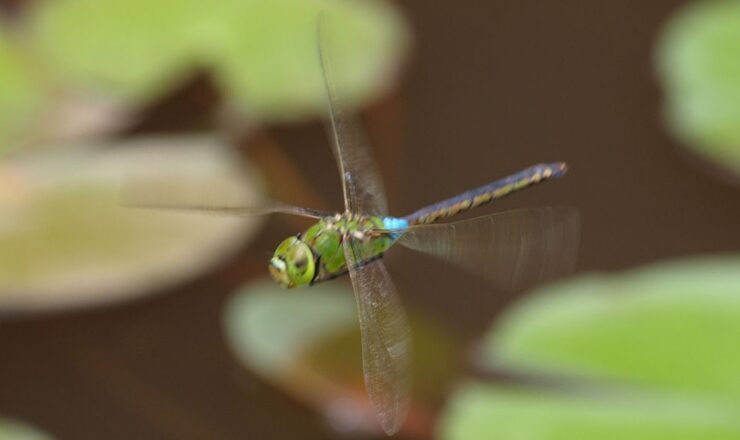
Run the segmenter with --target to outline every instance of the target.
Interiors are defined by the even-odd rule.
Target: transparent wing
[[[312,209],[280,204],[274,201],[272,205],[250,206],[212,206],[205,204],[187,203],[177,204],[173,203],[163,204],[124,203],[124,206],[139,208],[194,212],[233,216],[242,216],[263,215],[275,213],[287,214],[317,219],[331,215],[331,214]]]
[[[406,416],[410,392],[410,332],[405,314],[392,281],[381,259],[369,261],[362,255],[363,246],[355,240],[347,236],[343,242],[345,255],[356,299],[361,333],[362,352],[365,383],[371,401],[381,426],[388,435],[395,433],[400,427]]]
[[[328,35],[326,14],[322,13],[319,18],[318,29],[319,56],[320,64],[329,104],[331,128],[331,139],[332,149],[338,166],[342,181],[345,209],[349,212],[368,215],[386,215],[388,211],[384,187],[376,164],[371,155],[365,135],[358,121],[348,114],[343,102],[335,78]]]
[[[206,213],[235,216],[261,215],[275,213],[280,213],[313,218],[319,218],[333,215],[322,211],[288,205],[279,202],[260,200],[251,200],[231,184],[225,186],[215,179],[204,181],[197,179],[181,179],[174,183],[170,180],[146,179],[126,181],[120,192],[121,205],[129,207]]]
[[[411,249],[436,256],[453,262],[466,269],[482,275],[500,287],[507,289],[515,289],[527,287],[572,271],[576,261],[580,232],[580,218],[577,210],[569,208],[541,208],[508,211],[452,223],[411,226],[399,239],[399,243]]]

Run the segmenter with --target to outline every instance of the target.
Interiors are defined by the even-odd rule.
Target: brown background
[[[401,214],[537,162],[564,160],[572,167],[567,177],[504,200],[495,209],[525,206],[566,205],[580,207],[583,227],[578,272],[618,270],[665,258],[740,250],[740,192],[703,172],[699,165],[682,156],[679,145],[662,128],[659,89],[652,63],[652,50],[661,24],[683,1],[579,1],[484,1],[400,1],[415,32],[415,46],[397,96],[375,106],[369,114],[370,132],[390,188],[392,213]],[[227,351],[221,332],[221,305],[242,281],[264,270],[265,256],[294,226],[275,218],[262,236],[226,265],[200,279],[143,300],[104,309],[0,323],[0,414],[23,418],[64,439],[235,438],[325,438],[333,435],[313,413],[246,372]],[[390,256],[389,265],[407,304],[471,341],[514,296],[492,292],[490,287],[446,265],[402,251]],[[336,171],[320,123],[294,127],[276,127],[270,131],[330,203],[339,207],[340,193]]]

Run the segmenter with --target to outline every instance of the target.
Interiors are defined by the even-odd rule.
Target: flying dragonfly
[[[364,376],[367,392],[380,425],[388,435],[395,434],[405,419],[410,397],[411,333],[393,282],[382,260],[384,253],[397,244],[451,261],[486,277],[499,286],[510,289],[532,284],[568,272],[574,265],[580,225],[577,211],[569,208],[518,209],[451,223],[436,222],[483,205],[535,184],[564,175],[568,168],[561,162],[540,164],[434,204],[402,217],[389,216],[384,188],[376,165],[357,121],[346,109],[337,90],[322,16],[318,25],[319,61],[328,100],[331,144],[342,181],[344,212],[330,213],[275,202],[259,206],[215,206],[211,204],[128,202],[136,206],[196,211],[242,216],[281,213],[313,218],[318,221],[305,231],[287,238],[278,245],[268,265],[270,275],[280,285],[289,289],[310,286],[348,274],[354,290],[360,325]]]

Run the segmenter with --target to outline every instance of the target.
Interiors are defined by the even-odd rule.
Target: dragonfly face
[[[277,283],[286,288],[292,288],[310,285],[315,276],[316,266],[313,254],[309,246],[297,237],[293,236],[286,239],[278,246],[269,264],[269,271],[272,277]]]

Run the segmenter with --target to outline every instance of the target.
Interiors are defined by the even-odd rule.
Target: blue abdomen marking
[[[398,231],[398,232],[389,234],[393,240],[398,238],[404,230],[408,228],[409,224],[407,220],[402,218],[388,217],[383,217],[383,224],[384,228],[389,230]]]

